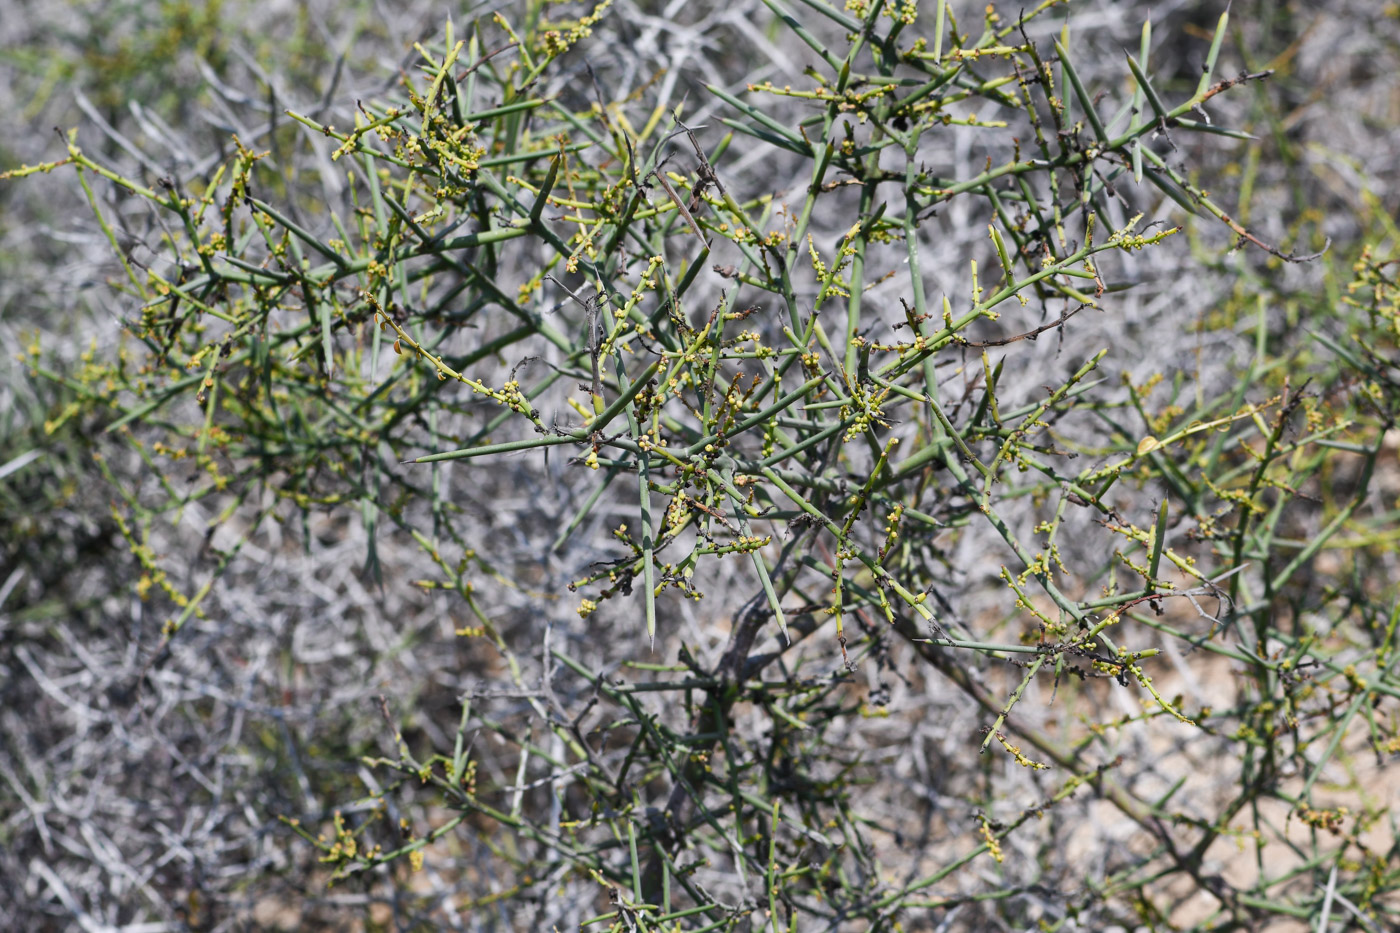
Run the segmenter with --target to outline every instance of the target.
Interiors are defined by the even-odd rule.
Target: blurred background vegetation
[[[632,922],[599,877],[530,875],[544,855],[478,812],[439,839],[428,835],[457,815],[437,788],[398,774],[400,742],[424,760],[467,736],[478,780],[526,809],[551,806],[540,762],[562,754],[533,701],[552,684],[589,740],[622,759],[630,707],[606,686],[651,664],[714,671],[757,586],[737,560],[696,582],[711,599],[662,601],[654,652],[637,601],[619,599],[581,620],[571,584],[617,553],[612,531],[637,505],[604,499],[567,549],[552,545],[597,484],[565,458],[510,457],[457,482],[449,500],[471,543],[472,608],[494,623],[489,638],[458,634],[472,620],[444,591],[417,584],[434,573],[418,540],[354,507],[314,509],[198,501],[128,521],[177,471],[138,454],[111,412],[86,403],[90,368],[112,358],[140,307],[121,283],[157,259],[161,220],[129,207],[119,189],[61,170],[0,183],[0,916],[15,929],[568,929],[613,911],[596,929]],[[799,797],[813,774],[835,768],[845,833],[901,909],[845,918],[849,929],[1392,929],[1398,921],[1395,631],[1399,492],[1395,217],[1400,213],[1400,24],[1396,4],[1236,2],[1216,74],[1272,72],[1211,100],[1210,120],[1254,137],[1178,136],[1192,178],[1263,242],[1321,258],[1290,264],[1147,190],[1149,216],[1184,224],[1184,233],[1112,269],[1131,289],[1113,295],[1110,310],[1043,336],[1006,372],[1004,394],[1024,401],[1102,346],[1119,396],[1120,446],[1232,392],[1237,406],[1305,390],[1318,412],[1351,412],[1357,428],[1307,469],[1309,488],[1279,491],[1263,516],[1276,547],[1250,569],[1288,584],[1262,597],[1288,651],[1335,635],[1322,691],[1271,673],[1277,696],[1258,688],[1246,653],[1265,648],[1226,628],[1224,653],[1168,647],[1157,687],[1212,725],[1176,733],[1107,681],[1038,683],[1007,734],[1059,736],[1157,809],[1135,822],[1101,785],[1072,789],[977,748],[992,718],[962,681],[986,679],[1000,704],[1022,673],[991,659],[919,662],[918,646],[864,632],[850,673],[828,625],[784,675],[829,678],[822,741],[775,750],[767,769]],[[257,195],[304,218],[346,194],[328,142],[286,114],[349,128],[356,104],[391,97],[450,16],[460,27],[498,11],[519,28],[585,16],[593,6],[525,2],[451,8],[429,3],[0,2],[0,172],[65,157],[68,130],[89,155],[149,184],[203,177],[241,144],[270,156]],[[586,102],[593,84],[638,128],[685,101],[714,147],[722,114],[703,85],[799,84],[815,57],[763,2],[615,3],[549,79],[548,93]],[[1090,87],[1120,87],[1144,20],[1153,20],[1152,72],[1158,93],[1175,101],[1193,92],[1224,4],[1083,1],[1044,15],[1071,24],[1079,74]],[[938,545],[956,615],[990,640],[1014,641],[996,537],[971,525]],[[966,294],[966,257],[994,266],[985,220],[948,211],[926,256],[929,295]],[[717,168],[732,188],[803,193],[797,163],[738,136]],[[291,826],[331,842],[387,840],[385,827],[424,843],[420,856],[349,867]],[[769,885],[760,877],[726,888],[733,929],[765,929]],[[1115,490],[1115,506],[1147,529],[1173,482],[1165,466],[1161,484]],[[1262,755],[1254,740],[1275,716],[1291,717],[1280,759]],[[987,154],[965,141],[948,157],[957,178],[978,173]],[[1002,859],[958,860],[1009,825]],[[201,603],[168,644],[162,626],[195,594]],[[746,710],[734,727],[760,737],[773,720]],[[951,3],[961,20],[980,23],[985,3]],[[795,929],[842,929],[840,917],[795,920]],[[816,219],[828,238],[853,222],[848,215]],[[917,897],[904,886],[959,865]],[[583,669],[559,673],[551,638]],[[843,876],[828,887],[834,900],[865,882]],[[808,841],[807,864],[842,864]],[[681,916],[662,928],[701,929],[700,920]],[[1164,625],[1204,624],[1173,609]],[[118,221],[102,231],[90,200]]]

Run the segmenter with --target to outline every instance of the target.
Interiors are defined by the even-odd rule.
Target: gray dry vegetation
[[[139,495],[165,481],[128,446],[76,419],[61,423],[62,393],[17,362],[39,333],[47,369],[64,373],[115,347],[131,300],[107,285],[121,272],[71,172],[0,184],[0,793],[0,927],[13,930],[354,929],[569,930],[611,908],[597,880],[569,872],[523,888],[508,856],[521,839],[472,819],[428,848],[420,872],[400,862],[327,885],[332,870],[280,817],[329,833],[333,811],[363,816],[397,777],[363,759],[396,754],[395,727],[415,753],[453,748],[464,695],[472,698],[471,756],[504,809],[560,807],[550,768],[500,736],[533,737],[543,755],[564,753],[545,717],[572,722],[615,767],[627,750],[606,735],[620,711],[549,654],[552,646],[613,679],[642,676],[626,662],[674,664],[683,644],[703,670],[718,664],[736,621],[760,592],[747,560],[715,562],[695,581],[705,600],[661,599],[654,650],[647,642],[639,598],[613,600],[585,620],[567,584],[616,555],[611,531],[635,513],[635,490],[604,501],[560,548],[553,544],[598,480],[560,450],[461,463],[440,472],[441,498],[480,557],[473,595],[510,651],[453,632],[474,622],[457,597],[414,585],[427,574],[423,550],[400,530],[382,526],[371,543],[356,507],[263,522],[165,653],[155,654],[166,611],[137,594],[141,569],[117,526],[111,489],[92,466],[99,453],[117,482]],[[252,149],[272,148],[288,108],[327,123],[351,124],[355,102],[389,94],[416,41],[439,41],[447,9],[434,3],[224,2],[219,43],[151,43],[157,5],[89,0],[59,5],[0,0],[0,170],[64,155],[56,127],[138,178],[190,177],[222,157],[234,131]],[[1316,233],[1332,237],[1334,254],[1353,255],[1369,224],[1400,207],[1400,25],[1370,1],[1236,5],[1218,73],[1278,67],[1279,74],[1213,100],[1210,118],[1262,137],[1247,221],[1263,241],[1309,253]],[[841,756],[814,762],[808,780],[833,779],[836,760],[856,761],[850,808],[869,822],[870,858],[893,884],[927,876],[980,842],[980,815],[1009,820],[1061,788],[1058,779],[977,747],[991,716],[904,640],[866,643],[823,741]],[[1184,379],[1186,396],[1213,397],[1233,385],[1255,350],[1256,316],[1232,328],[1197,326],[1242,292],[1265,296],[1267,339],[1293,339],[1290,296],[1323,291],[1325,263],[1282,265],[1202,221],[1156,249],[1104,262],[1113,280],[1136,286],[1011,354],[999,393],[1008,405],[1032,401],[1098,348],[1111,347],[1103,377]],[[798,84],[813,56],[758,1],[618,3],[552,76],[548,94],[580,94],[586,58],[610,101],[635,96],[634,122],[685,101],[685,119],[711,147],[726,111],[703,85]],[[982,856],[927,891],[953,907],[901,912],[904,930],[1167,929],[1167,918],[1137,915],[1130,900],[1094,893],[1163,843],[1087,787],[1004,840],[1004,862]],[[1103,733],[1093,753],[1131,794],[1213,819],[1236,790],[1241,765],[1232,738],[1144,717],[1141,692],[1106,681],[1071,687],[1044,677],[1029,684],[1013,729],[1069,736],[1082,722],[1140,717]],[[1093,87],[1119,87],[1144,18],[1153,18],[1153,72],[1163,86],[1194,82],[1222,3],[1085,0],[1067,5],[1082,78]],[[941,594],[965,629],[1008,637],[1002,540],[975,522],[947,538]],[[148,546],[177,589],[195,592],[263,501],[207,534],[223,502],[195,500],[153,527]],[[1152,892],[1181,930],[1213,914],[1221,887],[1247,888],[1298,855],[1277,845],[1260,864],[1228,833],[1200,855],[1194,884],[1179,873]],[[928,294],[966,294],[968,259],[995,264],[985,219],[957,206],[922,228]],[[806,166],[737,141],[716,167],[736,196],[801,200]],[[1192,708],[1237,702],[1231,661],[1169,645],[1154,671],[1162,694],[1187,693]],[[1233,206],[1247,146],[1222,136],[1182,138],[1195,180]],[[147,207],[94,183],[125,253],[137,263],[155,260],[161,232]],[[932,154],[942,175],[967,178],[1007,154],[985,150],[976,130],[952,127]],[[386,795],[389,822],[422,833],[446,820],[440,796],[412,780]],[[717,863],[694,876],[718,902],[767,908],[762,880]],[[787,674],[831,678],[843,665],[830,623],[781,661]],[[1356,757],[1376,810],[1400,806],[1393,758]],[[998,659],[960,655],[961,670],[1003,699],[1022,674]],[[1118,211],[1176,222],[1182,211],[1153,188],[1126,184]],[[1062,535],[1066,563],[1091,562],[1102,545],[1087,518]],[[1157,500],[1153,489],[1117,488],[1115,506],[1149,527]],[[811,230],[827,240],[850,227],[852,201],[835,199]],[[1382,513],[1400,490],[1392,446],[1369,506]],[[771,725],[761,709],[739,706],[732,729],[756,737]],[[869,293],[885,330],[902,319],[896,291]],[[314,166],[327,203],[343,199],[329,163]],[[1028,531],[1037,518],[1029,504],[1006,503],[1003,515]],[[1393,553],[1365,566],[1379,581],[1400,575]],[[1369,830],[1377,851],[1392,854],[1388,816]],[[1042,19],[1030,37],[1048,47],[1063,19]],[[1189,607],[1168,607],[1182,626],[1207,626]],[[776,628],[761,631],[754,654],[777,650]],[[1263,930],[1309,929],[1272,913]],[[559,294],[561,327],[582,321]],[[664,717],[671,694],[659,694],[647,711]],[[1315,533],[1305,511],[1290,535]],[[952,4],[972,20],[982,3]]]

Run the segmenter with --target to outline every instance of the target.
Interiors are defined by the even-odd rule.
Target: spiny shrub
[[[227,158],[199,177],[133,179],[70,143],[66,159],[10,173],[72,169],[115,247],[120,239],[95,186],[113,186],[154,212],[160,258],[142,264],[120,249],[130,310],[117,346],[95,350],[76,374],[50,373],[37,343],[25,357],[35,372],[66,380],[78,399],[54,420],[98,418],[160,477],[161,496],[139,495],[116,478],[113,517],[141,568],[136,590],[169,609],[152,661],[207,604],[213,582],[266,523],[356,514],[370,542],[366,577],[386,583],[374,542],[389,534],[422,546],[417,587],[445,597],[458,635],[504,660],[509,690],[467,690],[457,720],[407,738],[386,699],[395,751],[366,760],[385,782],[314,828],[288,816],[336,879],[431,862],[479,890],[451,906],[538,929],[564,921],[613,929],[944,929],[957,923],[1167,923],[1174,880],[1210,892],[1214,925],[1327,912],[1320,891],[1263,868],[1242,884],[1200,874],[1201,856],[1221,836],[1288,847],[1361,917],[1393,910],[1394,864],[1361,839],[1372,819],[1314,799],[1329,759],[1355,751],[1348,725],[1364,721],[1376,754],[1394,753],[1393,613],[1381,613],[1367,588],[1317,590],[1307,569],[1363,503],[1400,395],[1382,347],[1338,343],[1323,393],[1265,356],[1263,311],[1255,362],[1218,396],[1103,378],[1109,344],[1068,359],[1036,351],[1121,310],[1137,253],[1170,249],[1181,212],[1221,223],[1243,246],[1294,261],[1235,221],[1187,166],[1190,142],[1245,136],[1209,119],[1213,98],[1264,74],[1215,74],[1228,17],[1220,17],[1194,86],[1173,94],[1149,78],[1150,27],[1114,85],[1093,88],[1079,75],[1070,35],[1041,23],[1056,3],[959,22],[948,4],[804,0],[800,14],[769,6],[813,61],[801,85],[758,82],[664,109],[608,100],[591,69],[577,67],[607,2],[572,22],[494,17],[425,47],[390,99],[359,102],[352,125],[294,114],[309,154],[294,173],[234,137]],[[574,556],[574,631],[545,626],[513,639],[481,591],[491,581],[529,591],[529,572],[488,562],[483,517],[463,511],[452,490],[486,470],[527,475],[544,463],[569,486],[570,514],[538,539],[541,552]],[[951,808],[911,786],[899,760],[863,754],[862,734],[892,716],[889,693],[859,687],[862,663],[915,691],[950,685],[977,722],[940,744]],[[1005,851],[1078,794],[1097,794],[1150,841],[1134,863],[1062,897],[1069,862],[1049,842],[1023,871]],[[1173,802],[1183,783],[1145,781],[1153,766],[1105,753],[1104,736],[1145,722],[1166,744],[1200,742],[1244,763],[1235,793]],[[146,541],[151,527],[201,499],[217,513],[218,563],[202,587],[183,590]],[[1156,688],[1165,649],[1175,659],[1226,658],[1244,683],[1233,706]],[[1358,328],[1394,339],[1394,264],[1367,257],[1351,294]],[[979,540],[1005,595],[998,606],[964,604],[966,540]],[[996,756],[1035,772],[1038,797],[1008,802],[990,786]],[[686,613],[730,628],[723,653],[699,659],[678,626]],[[939,244],[951,223],[986,231],[982,250],[952,256]],[[1266,799],[1284,803],[1285,820],[1240,831],[1232,821]],[[726,167],[760,159],[787,188]],[[630,677],[579,660],[585,648],[626,664]],[[1063,717],[1023,709],[1026,696],[1067,704]],[[1132,714],[1109,715],[1114,690],[1144,701]],[[1289,823],[1319,830],[1308,850],[1287,841]],[[972,172],[957,147],[986,155]],[[1001,885],[977,876],[1001,862]]]

